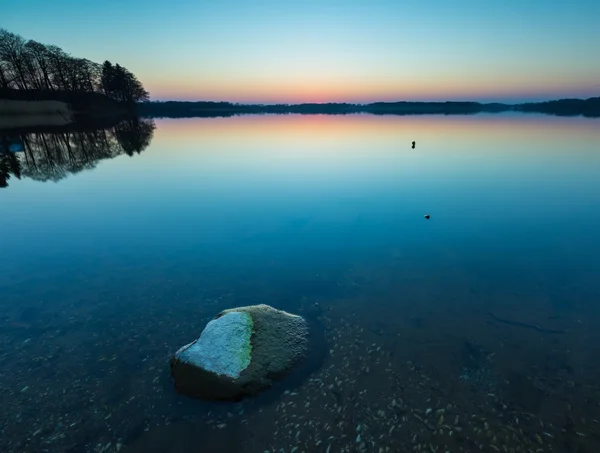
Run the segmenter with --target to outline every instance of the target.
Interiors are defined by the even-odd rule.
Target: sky
[[[600,0],[369,0],[365,1],[309,0],[224,0],[204,1],[110,0],[85,2],[78,0],[0,0],[0,26],[25,38],[59,46],[73,55],[100,62],[107,59],[125,66],[140,79],[154,100],[210,100],[252,103],[345,102],[461,100],[519,102],[564,98],[600,96],[600,26]]]

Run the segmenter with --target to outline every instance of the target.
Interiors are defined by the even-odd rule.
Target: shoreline
[[[0,130],[52,126],[65,126],[74,122],[74,113],[67,103],[59,101],[21,101],[0,99]]]

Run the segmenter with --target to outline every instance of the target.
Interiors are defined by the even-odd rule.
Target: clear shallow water
[[[358,116],[258,116],[159,121],[151,144],[143,153],[99,161],[95,168],[54,182],[13,179],[0,193],[1,382],[4,406],[13,408],[3,419],[2,451],[116,451],[118,443],[135,447],[144,432],[155,440],[194,437],[182,421],[204,427],[225,424],[224,428],[204,428],[215,444],[242,452],[237,444],[254,432],[252,451],[277,450],[324,451],[335,436],[334,451],[357,447],[355,424],[366,424],[364,452],[388,446],[394,451],[423,443],[460,452],[493,442],[465,423],[459,440],[434,432],[412,415],[449,405],[452,418],[485,417],[500,448],[533,445],[553,451],[595,451],[600,445],[600,367],[597,359],[600,319],[600,131],[597,120],[515,115],[384,117]],[[331,354],[313,378],[342,387],[340,420],[328,421],[331,411],[295,405],[288,423],[305,418],[321,425],[288,435],[277,406],[282,396],[258,408],[250,401],[231,407],[205,405],[175,395],[168,381],[168,355],[198,335],[207,320],[224,308],[262,302],[294,312],[313,302],[321,303]],[[310,380],[295,390],[305,401],[325,405],[328,394]],[[439,394],[422,393],[422,382],[432,382]],[[389,410],[394,398],[403,399],[403,412]],[[519,416],[529,424],[524,435],[514,421]],[[517,440],[507,437],[508,426],[517,429]],[[390,432],[383,420],[405,428]],[[249,421],[242,410],[256,412]]]

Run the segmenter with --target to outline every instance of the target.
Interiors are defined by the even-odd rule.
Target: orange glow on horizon
[[[509,99],[533,99],[548,100],[567,97],[587,97],[583,93],[600,89],[590,81],[556,76],[542,83],[533,76],[525,80],[506,76],[500,85],[475,76],[468,78],[435,74],[418,80],[383,80],[346,77],[330,78],[311,78],[280,81],[267,77],[262,80],[252,79],[242,84],[228,78],[202,80],[202,81],[186,79],[175,86],[164,80],[149,80],[147,86],[153,99],[220,101],[258,104],[295,103],[317,103],[340,102],[358,103],[406,101],[439,101],[454,100],[471,101],[488,100],[500,102]]]

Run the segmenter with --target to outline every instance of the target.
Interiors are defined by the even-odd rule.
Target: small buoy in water
[[[430,218],[430,214],[426,214],[424,217],[425,219],[429,220]]]
[[[414,149],[416,145],[416,142],[414,141],[412,141],[412,149]]]

